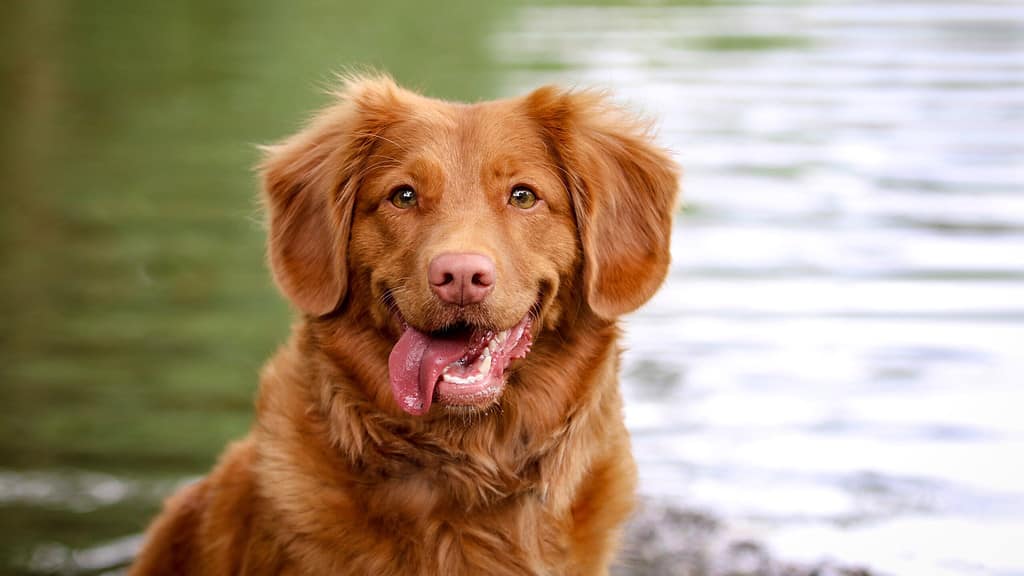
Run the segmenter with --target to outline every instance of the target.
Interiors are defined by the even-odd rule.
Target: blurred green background
[[[329,2],[7,0],[0,3],[0,319],[0,574],[100,574],[125,563],[165,494],[210,469],[226,442],[246,434],[260,366],[288,334],[291,312],[266,271],[256,177],[257,145],[285,137],[322,104],[337,71],[378,69],[432,96],[470,101],[514,94],[548,82],[608,87],[631,107],[657,118],[660,142],[675,151],[684,167],[687,213],[678,221],[670,279],[648,306],[627,319],[622,381],[643,496],[709,515],[767,545],[778,558],[864,562],[884,574],[1002,575],[1024,571],[1020,534],[1024,528],[1024,425],[1021,421],[1024,325],[1024,116],[1024,4],[998,0],[501,0]],[[666,572],[681,573],[679,546],[702,541],[656,528],[632,533],[634,548],[665,547]],[[719,573],[750,573],[707,561]]]

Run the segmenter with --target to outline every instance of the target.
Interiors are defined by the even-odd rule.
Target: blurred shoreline
[[[863,567],[847,566],[825,561],[813,563],[798,563],[773,556],[764,543],[738,532],[708,513],[682,507],[662,500],[644,498],[626,527],[618,559],[611,572],[612,576],[882,576]],[[143,534],[136,534],[87,548],[73,549],[55,544],[43,544],[33,552],[25,568],[28,574],[60,574],[72,576],[114,576],[124,574],[143,541]]]
[[[666,501],[647,498],[642,500],[637,510],[627,526],[616,567],[612,571],[613,576],[882,576],[861,566],[848,566],[825,560],[812,563],[801,563],[774,556],[765,544],[756,538],[742,533],[715,516]]]

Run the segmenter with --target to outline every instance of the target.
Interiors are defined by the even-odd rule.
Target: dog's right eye
[[[401,186],[393,191],[390,197],[390,202],[395,206],[401,209],[405,209],[413,207],[417,205],[417,196],[415,191],[409,186]]]

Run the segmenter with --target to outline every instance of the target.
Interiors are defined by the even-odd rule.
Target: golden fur
[[[262,370],[255,425],[246,439],[229,446],[211,475],[173,495],[148,531],[146,543],[132,568],[132,575],[192,574],[515,575],[587,575],[607,573],[621,525],[633,507],[635,472],[618,389],[618,317],[646,302],[667,275],[671,221],[677,190],[677,169],[666,153],[652,145],[644,127],[597,93],[543,88],[520,98],[467,105],[424,98],[380,77],[349,80],[330,105],[299,133],[268,149],[261,167],[269,222],[269,260],[277,284],[303,314],[289,341]],[[421,330],[437,330],[461,321],[501,330],[532,314],[533,350],[508,368],[508,385],[496,403],[480,409],[436,405],[419,418],[400,410],[388,385],[388,356],[403,330],[396,313]],[[426,265],[439,252],[471,249],[494,258],[499,281],[485,302],[464,307],[440,305],[423,278]],[[422,204],[415,210],[399,211],[387,201],[390,190],[414,182]],[[533,210],[520,210],[507,204],[511,186],[526,183],[543,199]]]

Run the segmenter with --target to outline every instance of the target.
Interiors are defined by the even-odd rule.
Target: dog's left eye
[[[417,205],[417,196],[415,190],[408,186],[401,186],[393,191],[390,197],[391,203],[398,208],[405,209],[413,207]]]
[[[537,202],[536,194],[530,189],[524,186],[516,186],[512,191],[509,198],[509,204],[520,209],[528,209],[533,207]]]

